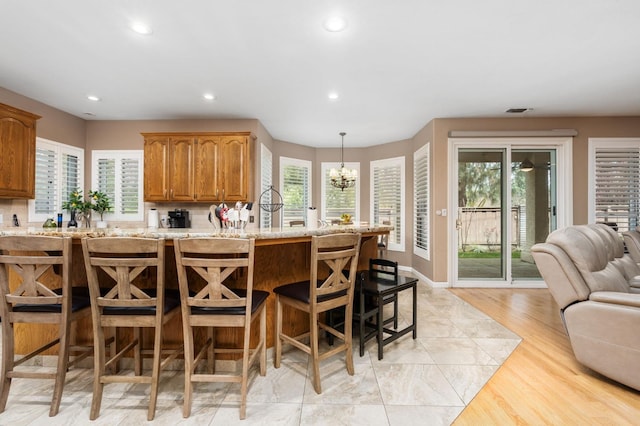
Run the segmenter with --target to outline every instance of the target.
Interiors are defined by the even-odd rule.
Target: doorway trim
[[[448,200],[449,212],[447,224],[449,230],[448,235],[448,247],[447,266],[449,287],[521,288],[546,288],[544,281],[521,280],[514,282],[510,276],[505,281],[488,281],[476,280],[467,282],[458,280],[457,273],[457,240],[456,223],[458,180],[457,182],[458,152],[459,148],[494,148],[515,149],[556,149],[557,175],[556,187],[557,203],[557,227],[562,228],[572,224],[573,214],[573,202],[572,198],[573,190],[572,147],[573,137],[500,137],[482,138],[474,137],[470,138],[462,137],[455,138],[449,137],[448,142],[449,174],[448,179]]]

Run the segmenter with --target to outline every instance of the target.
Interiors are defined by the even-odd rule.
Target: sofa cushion
[[[609,259],[610,254],[606,245],[594,230],[585,225],[564,228],[552,232],[547,238],[547,243],[553,244],[564,250],[573,263],[591,292],[596,291],[607,291],[628,292],[628,283],[621,271]]]

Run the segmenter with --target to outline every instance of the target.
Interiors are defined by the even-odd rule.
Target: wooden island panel
[[[267,302],[267,347],[274,347],[275,309],[275,296],[272,291],[277,286],[304,280],[308,280],[310,272],[310,236],[299,236],[291,238],[265,238],[256,240],[254,276],[254,288],[270,292]],[[57,333],[57,327],[48,325],[16,325],[16,352],[22,354],[27,353],[47,342]],[[389,230],[363,233],[358,267],[359,271],[368,268],[368,259],[377,256],[377,236]],[[73,247],[72,278],[73,285],[86,285],[86,274],[80,240],[80,236],[76,236]],[[283,317],[284,330],[288,333],[300,333],[309,330],[308,316],[303,312],[285,310]],[[171,238],[167,240],[165,262],[166,289],[178,289],[174,250]],[[181,317],[177,315],[174,321],[164,327],[165,344],[169,346],[181,345],[183,341]],[[218,329],[217,334],[218,347],[240,345],[242,333],[233,329]],[[79,343],[87,343],[92,341],[91,318],[86,318],[79,322],[73,331]],[[51,273],[44,283],[54,288],[59,285],[59,277]],[[246,277],[235,274],[236,286],[246,286]],[[150,329],[144,339],[149,342],[154,341]],[[204,330],[199,330],[200,338],[195,341],[204,341]],[[254,330],[252,339],[257,339],[257,330]],[[49,354],[57,354],[57,350],[50,350]]]

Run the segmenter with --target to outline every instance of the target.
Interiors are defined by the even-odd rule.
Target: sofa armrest
[[[589,300],[596,302],[635,307],[640,308],[640,294],[636,293],[608,292],[594,292],[590,294]]]
[[[627,282],[629,282],[629,286],[633,288],[639,288],[640,290],[640,275],[639,275],[632,278]]]

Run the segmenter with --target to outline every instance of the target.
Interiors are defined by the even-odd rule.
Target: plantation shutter
[[[389,249],[398,250],[403,250],[403,235],[402,231],[404,227],[403,219],[404,191],[404,184],[403,180],[404,176],[404,156],[394,159],[380,160],[372,162],[371,170],[372,178],[373,220],[375,224],[381,224],[390,223],[395,229],[389,233]]]
[[[124,151],[96,150],[93,154],[93,164],[92,189],[107,194],[111,202],[112,208],[107,214],[111,220],[144,220],[144,213],[142,209],[142,171],[143,151],[135,150]]]
[[[49,217],[62,212],[62,203],[68,199],[70,193],[78,189],[82,189],[84,185],[83,178],[83,167],[84,149],[78,148],[40,138],[36,138],[35,176],[35,198],[28,203],[28,222],[44,221]]]
[[[613,148],[597,147],[595,151],[595,215],[597,223],[616,223],[619,232],[635,229],[638,225],[638,217],[640,213],[640,148],[630,146],[626,148]]]
[[[263,194],[259,202],[263,204],[272,204],[272,191],[269,190],[273,184],[272,181],[272,153],[267,147],[261,144],[261,194]],[[260,209],[260,228],[270,228],[272,225],[272,212],[264,209]]]
[[[341,214],[348,214],[352,216],[352,220],[358,220],[357,202],[358,196],[357,190],[358,184],[356,180],[356,186],[342,190],[331,185],[331,181],[330,172],[332,163],[323,163],[323,201],[324,211],[321,213],[324,220],[328,221],[341,219]],[[359,163],[345,163],[345,167],[349,169],[355,169],[359,171]]]
[[[310,179],[311,167],[310,163],[302,160],[288,159],[283,157],[281,160],[281,193],[284,205],[282,209],[282,219],[284,225],[288,225],[291,220],[306,220],[306,211],[310,204]]]
[[[101,158],[97,160],[98,176],[97,186],[92,186],[92,189],[105,193],[111,201],[112,206],[116,197],[115,191],[116,167],[116,160],[112,158]]]
[[[121,189],[119,198],[120,204],[118,210],[121,215],[137,215],[141,213],[141,197],[142,187],[140,183],[142,179],[141,164],[141,159],[137,158],[123,158],[121,161],[120,189]]]
[[[429,250],[429,188],[429,144],[427,144],[414,153],[414,253],[428,260],[430,259]]]
[[[36,154],[35,194],[35,213],[48,215],[59,210],[56,194],[57,194],[59,180],[56,171],[56,155],[55,151],[46,148],[36,147]]]

